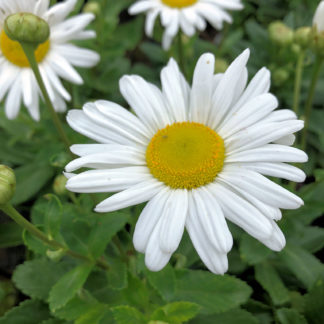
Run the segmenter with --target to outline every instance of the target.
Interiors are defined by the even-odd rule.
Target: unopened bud
[[[270,38],[273,42],[281,46],[286,46],[292,43],[294,37],[294,33],[293,30],[280,21],[276,21],[270,24],[268,29]]]
[[[318,55],[324,58],[324,31],[320,32],[318,32],[316,27],[313,28],[311,43],[311,47],[314,52]]]
[[[280,86],[286,82],[289,78],[289,73],[286,69],[282,68],[278,68],[280,69],[275,70],[272,75],[273,77],[273,81],[276,86]]]
[[[311,39],[311,35],[312,31],[310,27],[301,27],[296,30],[294,37],[295,42],[302,48],[306,48],[310,45]]]
[[[66,188],[67,178],[63,175],[58,175],[54,180],[53,187],[53,191],[58,195],[63,195],[67,193],[68,192]]]
[[[227,69],[229,65],[227,61],[223,59],[219,58],[216,58],[215,61],[215,71],[216,75],[218,73],[224,73]]]
[[[0,206],[3,205],[7,204],[12,198],[15,192],[16,186],[16,180],[15,175],[12,169],[4,165],[0,165]]]
[[[30,13],[17,13],[7,17],[4,24],[4,28],[5,32],[10,39],[19,42],[37,45],[43,43],[48,40],[50,33],[50,29],[48,24],[46,21],[35,15]]]
[[[91,13],[97,16],[99,15],[101,11],[101,7],[99,3],[97,2],[89,2],[84,6],[83,11],[85,13]]]

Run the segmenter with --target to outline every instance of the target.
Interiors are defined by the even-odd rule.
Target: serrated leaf
[[[258,241],[249,235],[245,234],[243,234],[240,243],[240,251],[241,259],[246,262],[250,265],[254,265],[258,263],[259,263],[268,258],[268,256],[272,254],[273,252]]]
[[[13,222],[9,222],[11,223],[2,223],[0,229],[0,248],[4,248],[13,247],[23,244],[22,235],[23,230],[20,226]]]
[[[175,300],[194,302],[202,307],[201,313],[206,314],[210,314],[224,312],[237,307],[247,301],[252,291],[252,289],[244,282],[234,277],[228,275],[220,276],[215,275],[206,271],[180,270],[176,270],[176,287]]]
[[[4,316],[0,318],[0,324],[18,324],[22,323],[27,324],[36,324],[48,319],[50,316],[47,306],[41,302],[36,300],[26,300],[10,310]]]
[[[108,305],[98,304],[93,307],[87,312],[79,317],[75,322],[75,324],[87,324],[91,323],[92,324],[96,324],[100,323],[101,319],[104,317],[105,313],[105,312],[108,308]]]
[[[26,230],[24,230],[22,236],[24,243],[27,247],[30,250],[36,253],[36,254],[45,255],[48,248],[48,246],[46,246],[44,242],[39,239]]]
[[[324,266],[318,259],[308,252],[301,248],[297,246],[287,245],[283,251],[278,254],[281,260],[289,269],[307,288],[311,288],[317,279],[323,276],[324,272]]]
[[[51,311],[55,312],[54,311],[61,308],[69,302],[83,286],[92,269],[94,265],[84,264],[73,269],[64,275],[53,287],[50,292],[49,299],[49,303]]]
[[[198,314],[200,307],[199,305],[189,302],[174,302],[161,307],[156,310],[151,317],[152,320],[164,321],[169,323],[180,324],[188,321],[193,318]]]
[[[104,214],[97,217],[97,223],[93,227],[89,239],[89,249],[94,258],[97,258],[102,255],[108,243],[110,242],[114,235],[124,227],[130,215],[118,212],[114,213]]]
[[[285,286],[278,274],[275,268],[271,266],[267,261],[262,263],[255,266],[255,278],[261,285],[269,294],[272,300],[275,305],[281,305],[289,302],[290,298],[288,289]]]
[[[175,292],[176,278],[174,270],[171,265],[167,265],[164,269],[158,272],[152,272],[145,268],[145,273],[148,280],[152,287],[155,288],[162,298],[166,301],[171,301],[174,296]]]
[[[294,309],[282,308],[283,309],[279,309],[276,311],[276,315],[278,319],[281,324],[307,324],[307,322],[305,318]]]
[[[256,317],[255,317],[250,313],[245,310],[239,309],[235,309],[224,313],[211,315],[209,316],[199,316],[193,319],[190,323],[193,324],[232,324],[236,323],[243,324],[259,324],[259,322]]]
[[[308,294],[306,294],[304,298],[305,302],[305,310],[304,308],[305,315],[310,324],[320,324],[324,323],[324,284],[322,279],[315,283],[315,284],[312,288]]]
[[[111,311],[117,324],[131,324],[129,323],[136,324],[147,324],[147,322],[145,319],[144,315],[135,308],[127,306],[119,306],[111,309]]]
[[[64,265],[57,263],[55,263],[45,259],[34,259],[36,260],[26,261],[15,269],[12,279],[17,287],[26,295],[35,298],[46,300],[48,297],[49,292],[52,287],[57,281],[66,271]]]

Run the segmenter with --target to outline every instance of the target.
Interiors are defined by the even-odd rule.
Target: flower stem
[[[39,70],[38,64],[36,60],[35,53],[35,46],[31,44],[20,43],[29,62],[31,69],[32,69],[40,89],[45,101],[45,102],[49,109],[55,126],[62,140],[65,145],[68,152],[71,153],[69,147],[70,149],[70,143],[64,131],[64,129],[60,120],[49,97],[49,96]]]
[[[180,68],[185,76],[186,76],[185,62],[184,57],[184,52],[183,48],[182,35],[180,30],[178,33],[177,39],[178,43],[178,56]]]
[[[95,262],[91,258],[88,257],[68,249],[67,247],[60,243],[54,240],[50,239],[41,231],[37,227],[27,220],[10,204],[0,206],[0,209],[12,219],[19,225],[26,230],[43,242],[47,245],[55,249],[62,249],[68,255],[74,258],[84,261],[92,263]],[[95,261],[97,266],[98,266],[105,270],[109,270],[109,266],[103,259],[99,259]]]
[[[319,78],[321,69],[323,62],[323,58],[322,58],[318,56],[316,59],[314,66],[312,78],[306,103],[305,110],[305,124],[302,135],[301,147],[303,151],[304,150],[306,149],[307,137],[309,122],[313,105],[313,101],[317,83]]]
[[[306,51],[302,50],[299,55],[298,57],[296,69],[295,79],[294,92],[293,109],[298,117],[299,111],[300,96],[301,86],[302,76],[303,72],[305,56],[305,52]]]

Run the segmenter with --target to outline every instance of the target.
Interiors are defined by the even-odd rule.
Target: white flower
[[[317,27],[318,32],[320,32],[324,31],[324,1],[321,1],[318,6],[315,13],[313,20],[313,25]]]
[[[86,104],[82,110],[70,110],[67,119],[72,128],[101,144],[72,145],[71,151],[81,157],[66,165],[66,172],[72,172],[83,167],[96,169],[76,174],[68,173],[67,187],[70,191],[86,193],[101,192],[118,192],[96,206],[96,212],[109,212],[148,201],[137,222],[133,240],[137,251],[145,253],[146,266],[156,272],[164,267],[179,244],[183,233],[186,228],[199,255],[210,271],[221,274],[228,270],[227,254],[232,248],[233,240],[226,223],[225,218],[239,226],[271,249],[278,251],[284,247],[285,239],[275,221],[281,218],[280,208],[291,209],[299,208],[303,203],[300,198],[263,176],[279,177],[292,181],[302,182],[305,178],[303,171],[285,162],[306,162],[307,156],[303,151],[291,147],[295,138],[293,134],[303,128],[304,122],[296,119],[296,115],[290,110],[276,110],[278,103],[276,97],[268,92],[270,85],[270,72],[263,67],[247,85],[247,64],[250,50],[246,50],[233,62],[224,74],[214,75],[214,57],[211,53],[202,55],[195,68],[192,87],[187,84],[175,61],[171,59],[161,73],[162,91],[138,76],[124,76],[120,82],[121,92],[135,112],[136,116],[115,103],[104,101]]]
[[[239,10],[243,8],[240,0],[139,0],[129,8],[129,13],[135,15],[143,12],[147,12],[145,31],[148,36],[151,37],[153,33],[154,23],[159,14],[161,17],[161,22],[165,30],[162,43],[165,50],[169,49],[173,38],[178,33],[179,28],[189,37],[194,35],[196,29],[203,31],[206,27],[206,21],[210,23],[215,29],[222,29],[224,21],[230,23],[232,22],[232,17],[224,10]]]
[[[74,8],[77,0],[67,0],[49,8],[49,0],[0,0],[0,102],[6,95],[5,108],[6,114],[9,119],[14,119],[19,112],[22,100],[31,115],[35,120],[40,120],[39,107],[39,99],[40,91],[32,71],[19,43],[9,39],[3,29],[4,22],[8,16],[21,12],[31,13],[43,19],[50,25],[50,37],[48,41],[42,44],[37,48],[36,55],[40,70],[50,97],[57,111],[66,111],[66,105],[65,100],[69,101],[71,97],[62,84],[59,77],[75,84],[82,84],[83,80],[73,66],[88,68],[98,63],[99,55],[95,52],[69,43],[73,40],[89,39],[95,37],[95,32],[83,30],[94,18],[93,14],[82,14],[66,19]]]

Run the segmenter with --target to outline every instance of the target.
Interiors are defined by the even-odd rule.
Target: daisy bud
[[[270,24],[268,29],[270,38],[274,43],[279,45],[282,46],[286,46],[292,43],[294,37],[294,33],[293,30],[280,21],[276,21]]]
[[[4,165],[0,165],[0,205],[4,205],[9,202],[12,198],[15,192],[16,184],[16,180],[15,175],[12,169]]]
[[[324,1],[321,1],[318,6],[315,13],[313,20],[313,26],[316,27],[318,32],[324,32]]]
[[[63,175],[58,175],[54,180],[53,187],[53,191],[58,195],[63,195],[67,193],[66,184],[67,180],[65,176]]]
[[[279,68],[273,72],[273,81],[276,86],[280,86],[286,82],[288,80],[289,76],[289,72],[285,69],[283,68]]]
[[[310,27],[301,27],[296,30],[294,37],[295,42],[302,48],[306,48],[309,46],[311,39],[311,33],[312,31]]]
[[[87,3],[84,7],[83,10],[84,13],[91,13],[97,16],[101,13],[101,7],[99,3],[97,2],[91,2]]]
[[[30,13],[17,13],[7,17],[4,24],[4,29],[8,37],[13,40],[19,42],[38,45],[43,43],[48,40],[50,33],[49,26],[47,22],[39,17],[34,15]]]

